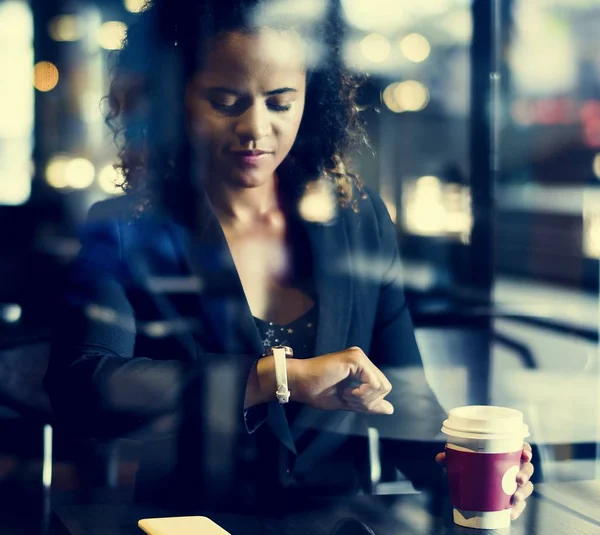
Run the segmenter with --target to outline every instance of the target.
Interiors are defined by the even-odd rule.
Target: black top
[[[257,328],[266,351],[273,346],[282,345],[291,347],[294,352],[294,358],[310,358],[314,356],[318,318],[318,311],[317,306],[314,306],[300,317],[286,325],[281,325],[270,322],[254,317]]]
[[[294,358],[303,359],[315,357],[316,336],[318,321],[318,309],[316,305],[300,317],[286,325],[280,325],[254,317],[266,353],[270,347],[280,345],[292,347],[294,354]],[[294,401],[292,392],[289,402],[284,407],[289,424],[292,425],[302,407],[298,402]],[[247,417],[248,430],[254,430],[262,423],[267,413],[259,408],[252,417]]]

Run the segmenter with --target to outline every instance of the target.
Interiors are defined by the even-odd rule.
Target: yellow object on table
[[[199,516],[189,516],[187,517],[177,517],[151,518],[139,520],[138,527],[149,535],[232,535],[207,517]]]

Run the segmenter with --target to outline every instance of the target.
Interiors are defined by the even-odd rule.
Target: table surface
[[[287,535],[329,535],[334,526],[342,519],[355,518],[364,522],[378,535],[451,535],[486,534],[539,535],[600,535],[600,481],[540,484],[528,502],[528,506],[522,516],[513,523],[510,530],[473,530],[456,526],[451,522],[451,510],[446,498],[442,498],[436,513],[432,512],[433,497],[426,494],[419,494],[392,496],[362,496],[339,500],[322,509],[276,518],[265,518],[219,514],[207,515],[234,535],[270,534]],[[51,535],[142,535],[136,524],[139,519],[151,517],[172,516],[167,510],[125,502],[116,493],[93,497],[90,503],[63,503],[53,507]]]

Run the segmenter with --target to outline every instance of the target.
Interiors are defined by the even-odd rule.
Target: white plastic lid
[[[528,426],[523,423],[523,414],[517,410],[503,407],[489,406],[467,406],[455,408],[450,410],[448,419],[443,422],[444,434],[461,433],[470,433],[500,435],[520,435],[524,437],[529,435]]]

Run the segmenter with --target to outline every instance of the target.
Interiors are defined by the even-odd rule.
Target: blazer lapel
[[[198,232],[194,235],[189,227],[176,223],[172,224],[172,235],[188,269],[199,277],[201,285],[198,302],[200,315],[210,332],[211,352],[258,356],[264,353],[264,347],[261,340],[223,231],[216,217],[212,212],[206,212]],[[283,444],[296,454],[294,443],[283,407],[275,403],[270,403],[268,409],[268,423]],[[205,205],[206,211],[211,209]]]
[[[338,218],[333,224],[327,225],[311,223],[306,223],[306,227],[313,257],[313,274],[317,296],[319,317],[318,321],[315,354],[321,355],[341,350],[346,348],[350,324],[353,295],[352,278],[348,240],[344,222]]]

